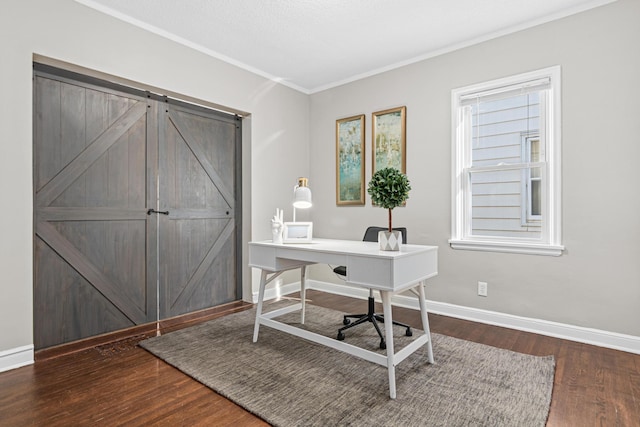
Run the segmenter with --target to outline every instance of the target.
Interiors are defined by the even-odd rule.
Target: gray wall
[[[460,50],[311,96],[311,169],[310,184],[314,197],[313,215],[315,235],[360,239],[366,225],[385,225],[386,212],[372,207],[369,198],[365,207],[336,207],[335,201],[335,119],[366,113],[367,181],[371,176],[371,112],[407,105],[407,171],[413,189],[406,207],[394,209],[394,225],[408,227],[410,242],[439,245],[439,276],[428,283],[427,298],[435,301],[640,336],[640,192],[638,188],[637,165],[640,154],[640,49],[636,46],[640,40],[640,0],[620,0],[609,5]],[[451,220],[451,89],[554,65],[562,66],[563,242],[568,250],[560,257],[553,257],[451,250],[448,244]],[[337,282],[327,269],[316,267],[310,272],[316,280]],[[477,281],[489,282],[489,297],[477,296]]]

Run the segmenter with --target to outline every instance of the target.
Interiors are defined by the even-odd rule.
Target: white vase
[[[390,232],[388,231],[379,231],[378,235],[378,239],[379,245],[380,250],[389,251],[399,251],[403,242],[402,241],[402,235],[401,231],[394,230]]]

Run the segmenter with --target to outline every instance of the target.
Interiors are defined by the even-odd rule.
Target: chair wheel
[[[347,325],[351,323],[350,319],[349,319],[345,317],[343,320],[343,325]]]
[[[381,339],[380,345],[380,349],[384,349],[382,350],[386,349],[386,343],[384,339],[382,341]]]
[[[338,332],[337,339],[337,340],[342,341],[345,339],[345,335],[341,332]]]
[[[409,337],[413,335],[411,328],[407,328],[405,334],[405,335]]]

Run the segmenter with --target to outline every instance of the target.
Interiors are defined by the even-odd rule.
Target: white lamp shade
[[[304,209],[312,207],[312,197],[310,189],[306,187],[297,186],[295,189],[294,194],[293,206],[296,208],[300,208]]]

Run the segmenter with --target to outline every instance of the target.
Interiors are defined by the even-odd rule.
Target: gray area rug
[[[273,425],[286,426],[544,426],[549,412],[553,383],[555,364],[553,357],[537,357],[513,352],[437,334],[432,334],[435,365],[427,364],[426,347],[417,351],[396,367],[397,399],[389,399],[388,380],[386,368],[261,325],[258,343],[251,343],[255,310],[247,310],[141,342],[141,346],[180,370]],[[341,313],[308,304],[305,328],[333,337],[342,325]],[[364,324],[346,331],[346,341],[378,352],[379,341],[371,324]],[[421,333],[414,330],[414,337],[404,337],[404,328],[394,329],[396,351]],[[299,322],[299,315],[291,313],[277,319],[292,324]],[[266,306],[267,312],[281,303]]]

